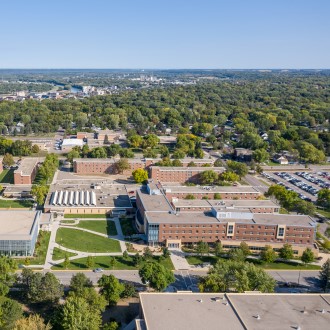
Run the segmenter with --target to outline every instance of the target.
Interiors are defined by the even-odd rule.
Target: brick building
[[[202,240],[209,243],[220,241],[225,249],[237,247],[244,240],[254,252],[262,250],[266,244],[278,250],[286,243],[292,244],[295,255],[300,256],[308,245],[317,256],[318,250],[314,243],[316,223],[310,216],[300,215],[285,215],[274,213],[258,213],[267,210],[278,211],[278,207],[269,201],[244,200],[210,201],[211,209],[205,210],[181,211],[177,212],[175,204],[169,202],[160,185],[147,185],[147,189],[137,191],[136,198],[137,209],[136,224],[141,233],[145,233],[148,244],[155,246],[166,246],[170,248],[180,248],[182,244],[193,244]],[[203,206],[200,202],[209,202],[204,200],[195,203]]]
[[[14,172],[14,184],[32,184],[36,176],[38,168],[39,160],[38,158],[23,158],[19,166]]]
[[[212,170],[217,173],[221,173],[226,170],[222,167],[214,167],[210,168],[206,167],[167,167],[152,166],[150,169],[150,179],[164,183],[169,182],[176,182],[180,183],[191,182],[199,182],[199,174],[207,170]]]
[[[80,174],[94,175],[97,174],[115,174],[115,164],[119,159],[114,158],[98,159],[85,158],[83,159],[73,159],[73,169],[75,173]],[[130,166],[130,169],[124,171],[123,174],[126,175],[130,175],[135,170],[140,168],[145,169],[151,164],[150,160],[140,159],[127,159]]]

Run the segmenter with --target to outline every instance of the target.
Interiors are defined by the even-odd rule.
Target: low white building
[[[64,151],[70,151],[75,147],[83,147],[84,143],[82,139],[64,139],[62,145],[61,144],[61,149]]]

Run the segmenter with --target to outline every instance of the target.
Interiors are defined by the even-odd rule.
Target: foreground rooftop
[[[245,293],[241,294],[231,293],[201,293],[180,292],[176,293],[140,293],[141,319],[137,321],[137,329],[156,330],[166,330],[170,329],[181,330],[199,330],[203,329],[234,330],[246,329],[251,330],[270,330],[313,329],[324,330],[329,329],[330,319],[330,294],[279,294]]]

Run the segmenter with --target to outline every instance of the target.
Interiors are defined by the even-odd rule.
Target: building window
[[[233,234],[233,225],[229,225],[228,228],[228,234]]]
[[[278,235],[280,237],[284,237],[284,228],[279,228]]]

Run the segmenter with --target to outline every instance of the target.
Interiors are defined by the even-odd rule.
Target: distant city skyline
[[[127,69],[301,69],[330,69],[330,21],[327,16],[330,11],[330,0],[279,0],[270,2],[259,0],[244,1],[200,0],[181,1],[169,0],[112,1],[100,0],[89,1],[85,0],[59,0],[55,2],[36,0],[31,1],[11,0],[2,3],[0,26],[1,31],[0,56],[0,69]]]

